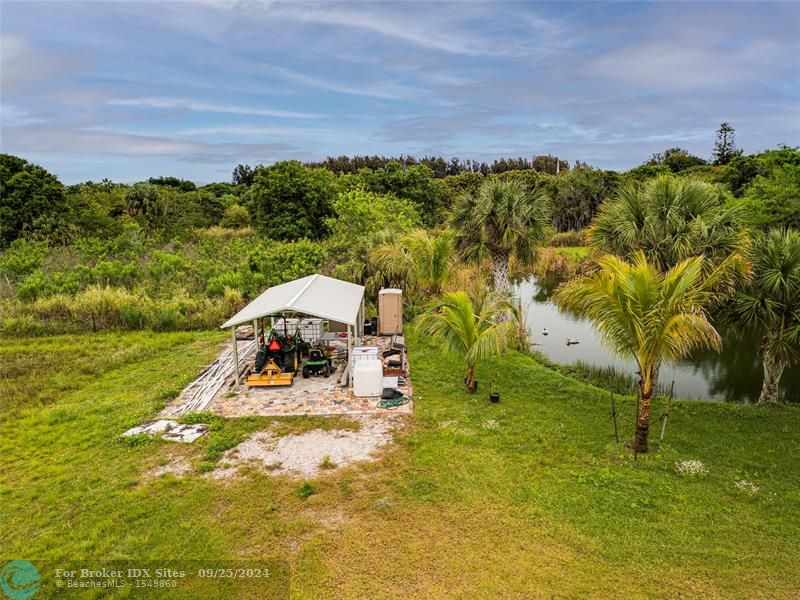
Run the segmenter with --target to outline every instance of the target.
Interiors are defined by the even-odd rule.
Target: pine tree
[[[743,151],[737,148],[735,142],[735,130],[730,126],[728,122],[723,122],[717,132],[712,159],[713,165],[724,165],[730,162],[734,158],[741,155]]]

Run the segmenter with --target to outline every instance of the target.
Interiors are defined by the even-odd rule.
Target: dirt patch
[[[220,467],[210,474],[214,478],[223,479],[235,476],[239,466],[248,465],[271,472],[300,478],[312,476],[357,462],[372,459],[376,450],[392,440],[392,431],[400,421],[396,418],[368,416],[352,417],[362,425],[357,431],[339,429],[327,430],[317,429],[300,434],[291,434],[280,438],[270,430],[254,433],[246,440],[226,453],[220,462]]]
[[[160,465],[148,471],[145,475],[148,478],[155,478],[167,474],[179,477],[185,476],[193,471],[193,468],[188,458],[184,456],[179,456],[174,458],[164,465]]]

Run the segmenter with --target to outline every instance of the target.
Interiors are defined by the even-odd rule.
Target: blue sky
[[[194,2],[26,2],[0,1],[2,44],[1,149],[46,166],[66,183],[109,177],[116,181],[133,181],[169,174],[202,182],[228,180],[236,163],[268,163],[285,159],[311,160],[339,154],[436,155],[480,159],[548,153],[606,168],[626,169],[641,163],[652,153],[677,145],[707,158],[711,151],[716,127],[725,119],[736,128],[738,144],[749,152],[800,141],[800,2],[525,3],[473,2],[314,3],[201,0]]]

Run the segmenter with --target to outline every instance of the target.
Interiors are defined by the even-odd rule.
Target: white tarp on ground
[[[256,319],[286,312],[293,312],[336,321],[356,326],[365,288],[360,285],[316,274],[269,288],[221,326],[221,329],[249,323]]]

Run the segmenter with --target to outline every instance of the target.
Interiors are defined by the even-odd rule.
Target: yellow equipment
[[[253,373],[248,376],[247,383],[250,386],[281,386],[292,385],[293,382],[294,372],[283,372],[274,360],[270,359],[259,373]]]

